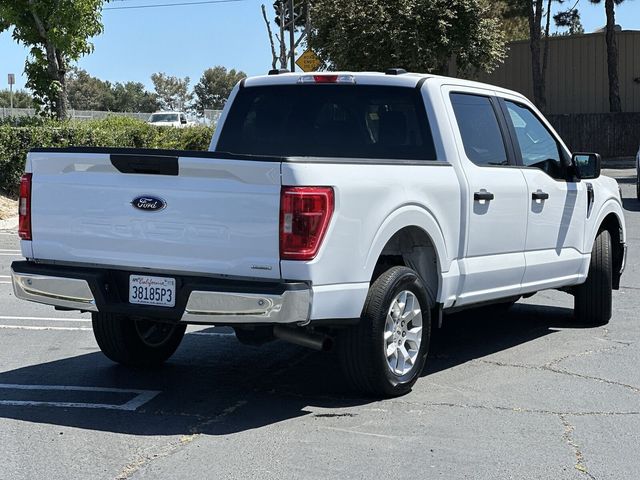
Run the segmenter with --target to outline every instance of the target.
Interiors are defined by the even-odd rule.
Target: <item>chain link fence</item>
[[[143,121],[147,121],[151,113],[137,112],[115,112],[105,111],[83,110],[69,110],[69,118],[76,120],[91,120],[104,118],[108,116],[116,116],[136,118]],[[204,110],[204,116],[188,115],[189,119],[194,123],[197,123],[216,126],[220,117],[222,110]],[[32,108],[16,108],[0,107],[0,119],[11,117],[37,116],[36,110]]]

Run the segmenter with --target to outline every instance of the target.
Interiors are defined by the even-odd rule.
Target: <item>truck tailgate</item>
[[[34,259],[79,264],[92,264],[143,270],[148,269],[245,277],[280,278],[278,233],[280,192],[280,163],[276,161],[230,160],[203,152],[202,156],[171,154],[149,151],[119,153],[114,150],[97,153],[78,151],[38,151],[29,153],[27,168],[33,172],[32,208],[33,252]],[[141,197],[164,202],[164,209],[139,209],[134,207],[134,200]]]

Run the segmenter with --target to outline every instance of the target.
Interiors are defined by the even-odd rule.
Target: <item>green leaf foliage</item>
[[[315,0],[312,5],[312,30],[309,43],[330,69],[361,71],[382,71],[390,67],[401,67],[410,71],[446,73],[449,61],[454,56],[459,67],[464,69],[472,67],[490,71],[504,58],[505,52],[503,33],[499,20],[486,0]]]
[[[219,66],[205,70],[200,80],[194,87],[194,93],[196,98],[195,103],[196,110],[201,114],[206,109],[223,109],[228,97],[234,86],[246,76],[244,72],[231,69],[229,72],[225,67]]]
[[[69,107],[76,110],[91,110],[125,112],[144,112],[151,113],[156,111],[159,107],[157,95],[147,91],[142,83],[130,81],[122,83],[118,82],[114,84],[92,76],[84,70],[73,66],[67,76],[67,88]]]
[[[191,108],[190,103],[194,95],[189,92],[189,77],[181,78],[160,72],[151,75],[151,79],[155,89],[160,106],[163,110],[188,110]]]
[[[33,108],[34,106],[33,98],[30,93],[25,90],[18,90],[13,92],[13,104],[14,108]],[[9,108],[11,104],[11,95],[9,89],[0,90],[0,108]]]
[[[56,147],[79,146],[151,148],[186,150],[207,150],[213,131],[212,127],[196,126],[186,128],[156,127],[132,118],[111,116],[104,119],[91,121],[75,121],[31,120],[38,124],[23,126],[14,126],[7,123],[0,124],[0,190],[13,195],[17,194],[19,179],[23,172],[27,152],[33,147]]]
[[[28,77],[26,86],[34,92],[34,97],[43,110],[64,119],[66,115],[66,99],[65,76],[70,63],[93,51],[93,45],[89,40],[102,32],[101,9],[105,0],[0,0],[0,31],[13,26],[12,38],[31,50],[25,66],[25,71]]]

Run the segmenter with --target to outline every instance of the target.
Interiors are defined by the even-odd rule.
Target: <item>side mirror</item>
[[[574,153],[572,156],[572,164],[579,179],[595,179],[599,177],[601,172],[601,156],[596,153]]]

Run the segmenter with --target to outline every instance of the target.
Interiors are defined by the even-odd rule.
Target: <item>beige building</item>
[[[546,87],[547,97],[547,114],[604,113],[609,112],[606,46],[604,33],[593,33],[581,35],[549,37],[549,58]],[[619,52],[619,68],[620,94],[623,112],[640,112],[640,31],[623,31],[616,34]],[[521,92],[533,100],[530,47],[528,40],[510,43],[506,61],[491,74],[479,74],[478,80]]]

